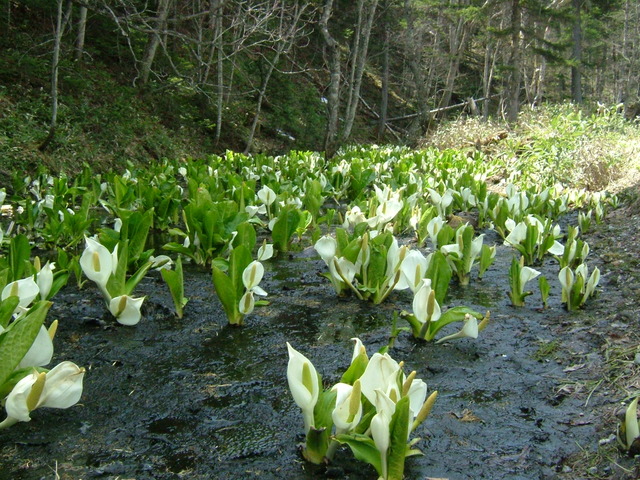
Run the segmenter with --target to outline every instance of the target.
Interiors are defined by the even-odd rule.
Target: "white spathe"
[[[311,427],[314,427],[314,417],[313,412],[319,396],[320,388],[318,375],[316,370],[312,363],[303,355],[296,350],[287,342],[289,358],[287,369],[287,377],[289,388],[295,402],[302,411],[305,425],[305,433],[307,433]]]
[[[73,363],[65,360],[46,373],[42,390],[33,408],[28,405],[29,394],[40,375],[35,371],[21,379],[14,387],[6,399],[5,407],[8,417],[25,422],[30,421],[30,411],[42,407],[65,409],[70,407],[78,402],[82,394],[84,370]]]
[[[112,314],[120,324],[128,326],[136,325],[141,320],[141,307],[145,297],[133,298],[127,295],[122,295],[117,297],[112,298],[109,303],[109,309]]]

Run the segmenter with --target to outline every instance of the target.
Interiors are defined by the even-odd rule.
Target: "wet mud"
[[[114,322],[91,284],[80,290],[70,284],[57,295],[48,319],[60,319],[54,363],[65,358],[87,368],[81,404],[67,410],[34,410],[31,421],[0,432],[0,480],[63,479],[320,479],[325,478],[376,479],[374,469],[353,459],[350,451],[339,451],[332,466],[311,466],[301,458],[297,446],[302,439],[302,418],[289,393],[286,380],[287,340],[314,363],[327,385],[336,383],[351,359],[352,337],[359,336],[371,355],[389,342],[393,313],[412,308],[410,292],[396,292],[379,307],[350,298],[337,298],[327,280],[320,276],[327,267],[308,249],[266,262],[265,288],[270,302],[246,318],[246,327],[229,327],[207,272],[187,267],[184,292],[189,299],[183,319],[176,319],[168,290],[158,274],[152,273],[137,287],[136,294],[146,295],[143,320],[135,327],[121,327]],[[534,292],[522,308],[511,307],[507,296],[509,264],[513,253],[491,233],[484,242],[499,244],[497,259],[481,281],[475,278],[464,288],[452,284],[445,307],[466,305],[480,311],[491,310],[491,322],[475,341],[468,339],[437,345],[414,340],[408,331],[399,334],[390,353],[440,393],[431,417],[417,430],[423,455],[406,460],[407,479],[535,479],[576,478],[576,465],[566,462],[584,450],[595,451],[602,439],[609,443],[616,424],[602,414],[624,399],[617,392],[593,386],[601,379],[604,360],[605,328],[610,329],[610,309],[624,300],[620,289],[610,284],[616,266],[605,267],[601,290],[584,311],[569,314],[561,305],[556,262],[548,258],[540,269],[552,285],[548,308],[544,309],[535,280],[530,286]],[[614,461],[596,464],[589,478],[633,478],[634,460],[622,457]],[[638,317],[616,319],[621,328],[637,325]],[[596,254],[589,267],[603,263]]]

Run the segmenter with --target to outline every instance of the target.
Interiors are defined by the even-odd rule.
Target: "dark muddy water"
[[[134,328],[116,325],[90,284],[82,292],[70,285],[57,296],[48,320],[60,319],[54,363],[67,358],[87,368],[82,404],[68,410],[37,410],[30,421],[0,432],[0,480],[63,479],[306,479],[327,478],[376,479],[375,470],[354,460],[349,451],[339,451],[334,464],[328,467],[305,464],[296,448],[302,437],[302,417],[289,394],[286,381],[287,341],[312,361],[328,385],[336,382],[349,363],[352,349],[351,337],[360,336],[370,355],[388,342],[393,312],[411,308],[410,292],[397,292],[379,307],[352,298],[336,298],[328,281],[318,275],[326,270],[324,264],[307,250],[265,263],[267,272],[262,285],[269,294],[270,305],[257,308],[242,328],[229,327],[213,290],[208,272],[187,271],[185,289],[189,300],[183,320],[175,319],[168,290],[156,273],[143,281],[135,293],[147,295],[142,322]],[[562,309],[555,261],[547,260],[541,269],[553,285],[548,309],[542,310],[536,281],[531,282],[532,295],[524,308],[510,307],[507,294],[511,250],[500,246],[497,261],[483,278],[462,289],[452,284],[446,306],[466,305],[480,311],[491,310],[491,323],[476,341],[466,339],[438,346],[414,340],[407,331],[400,334],[390,354],[397,360],[405,360],[407,372],[414,369],[439,396],[430,418],[417,430],[424,456],[407,459],[406,479],[553,479],[563,470],[562,460],[582,447],[593,448],[601,437],[584,398],[562,393],[576,364],[583,375],[597,367],[597,343],[580,324],[583,313],[569,314]],[[598,390],[590,398],[591,405],[603,401]],[[607,302],[606,290],[593,303]]]

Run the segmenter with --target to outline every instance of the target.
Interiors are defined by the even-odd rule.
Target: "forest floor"
[[[0,432],[0,480],[64,479],[294,479],[340,478],[360,480],[377,478],[374,469],[355,461],[349,451],[340,450],[331,466],[315,466],[304,462],[296,446],[302,439],[302,417],[289,394],[286,381],[287,341],[312,361],[328,385],[336,382],[350,361],[353,336],[362,339],[370,355],[389,342],[393,313],[410,309],[411,297],[399,291],[378,307],[350,298],[337,298],[322,273],[327,269],[310,248],[267,262],[264,284],[270,304],[256,309],[243,328],[229,327],[211,285],[210,272],[193,268],[186,271],[185,288],[188,301],[183,319],[176,319],[167,289],[158,274],[149,275],[135,292],[146,296],[143,321],[135,327],[116,326],[96,292],[89,284],[81,291],[71,284],[57,295],[49,317],[60,319],[55,358],[71,360],[87,369],[82,404],[67,410],[36,410],[30,421]],[[466,288],[451,286],[446,306],[466,305],[480,311],[491,310],[491,322],[478,339],[436,345],[414,340],[406,331],[400,334],[390,352],[393,358],[405,361],[407,372],[414,369],[439,395],[431,417],[417,431],[424,456],[407,459],[405,476],[409,479],[640,479],[640,462],[620,452],[615,441],[617,415],[640,390],[640,241],[640,205],[636,186],[629,190],[636,199],[614,211],[585,237],[591,247],[589,266],[603,271],[599,294],[579,312],[567,312],[561,305],[556,262],[548,259],[540,269],[552,285],[548,308],[543,308],[538,288],[522,308],[509,305],[506,273],[513,253],[489,230],[484,243],[498,243],[497,260],[481,280],[475,278]]]

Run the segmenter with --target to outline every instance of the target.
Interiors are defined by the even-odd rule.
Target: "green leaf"
[[[130,295],[135,287],[144,277],[152,265],[152,262],[147,262],[138,269],[125,283],[124,294]]]
[[[357,379],[361,377],[365,370],[368,363],[368,359],[366,353],[360,353],[352,362],[348,369],[344,373],[341,378],[341,382],[346,384],[353,385]]]
[[[432,340],[440,329],[451,323],[459,321],[464,321],[466,314],[470,314],[478,319],[482,319],[483,315],[465,306],[459,306],[450,309],[443,313],[438,320],[430,323],[425,339],[428,340]]]
[[[0,327],[6,328],[10,321],[15,310],[19,304],[19,297],[15,296],[10,296],[4,300],[0,304]]]
[[[235,289],[230,278],[214,265],[212,268],[212,276],[214,287],[228,319],[231,324],[242,324],[242,315],[239,311],[239,297],[236,301],[236,294]]]
[[[480,255],[479,266],[478,278],[482,278],[487,269],[492,265],[495,259],[495,246],[491,247],[485,244],[483,244]]]
[[[438,233],[437,238],[437,248],[441,247],[441,246],[450,244],[455,234],[454,230],[447,224],[445,224]]]
[[[237,233],[232,243],[232,247],[235,248],[241,245],[243,245],[247,247],[249,251],[253,251],[256,243],[256,234],[255,229],[249,222],[244,222],[237,226]]]
[[[136,215],[132,215],[128,224],[128,228],[129,230],[127,238],[129,241],[129,251],[128,262],[130,263],[137,260],[144,250],[149,231],[153,221],[154,210],[152,209],[147,210],[143,215],[136,211]]]
[[[367,463],[371,465],[375,468],[379,475],[382,475],[382,466],[380,453],[376,447],[374,441],[368,436],[360,434],[343,434],[335,437],[338,442],[348,445],[352,451],[356,459]]]
[[[330,432],[330,429],[324,428],[317,428],[311,427],[307,433],[306,438],[305,446],[302,453],[306,460],[314,464],[319,465],[324,462],[329,443],[328,440]]]
[[[25,235],[19,234],[11,239],[9,251],[9,265],[11,270],[9,282],[18,280],[24,278],[30,274],[30,258],[31,248],[29,241]]]
[[[274,246],[280,251],[285,252],[289,250],[289,245],[296,230],[300,222],[301,216],[299,210],[294,206],[287,206],[281,210],[278,220],[275,223],[272,232]]]
[[[335,236],[337,245],[337,249],[336,256],[343,256],[344,254],[342,253],[349,243],[349,238],[348,234],[345,229],[341,228],[337,228],[335,232]]]
[[[39,301],[23,316],[11,324],[0,336],[0,385],[4,384],[18,365],[33,343],[43,323],[47,313],[51,305],[51,302]]]
[[[251,263],[252,259],[250,250],[245,245],[241,245],[233,249],[229,257],[229,274],[235,294],[236,300],[238,303],[243,294],[245,289],[242,278],[243,273],[247,266]]]
[[[545,276],[541,274],[538,278],[539,289],[540,289],[542,300],[545,307],[547,306],[547,302],[550,291],[550,286]]]
[[[59,270],[54,274],[53,278],[53,282],[47,299],[51,298],[63,287],[67,284],[70,274],[68,270]]]
[[[162,269],[161,274],[169,288],[170,292],[178,318],[182,319],[183,313],[183,309],[189,299],[184,298],[184,287],[183,272],[181,256],[178,256],[175,263],[175,270]]]
[[[397,402],[395,411],[392,417],[389,428],[390,432],[390,444],[387,456],[388,462],[388,473],[387,480],[402,480],[404,473],[404,466],[407,450],[407,437],[409,429],[410,414],[409,411],[409,397],[405,396]]]
[[[175,242],[171,242],[166,244],[161,248],[168,251],[172,251],[186,256],[194,260],[196,260],[193,250],[185,247],[181,244]]]
[[[448,290],[452,275],[452,270],[443,253],[439,251],[437,251],[432,254],[431,261],[424,277],[431,279],[431,287],[435,292],[437,302],[441,305],[443,304]]]
[[[337,395],[335,391],[327,390],[320,393],[314,409],[314,422],[315,428],[311,428],[307,435],[304,456],[310,461],[314,463],[319,464],[324,461],[330,441],[331,432],[333,427],[332,412],[334,408]],[[319,385],[322,385],[322,381],[319,375]]]
[[[317,218],[320,208],[324,204],[324,199],[321,194],[322,192],[322,186],[318,180],[313,180],[308,182],[307,181],[305,194],[302,200],[305,207],[311,214],[313,218]]]
[[[118,243],[118,265],[117,263],[115,274],[112,274],[107,283],[107,290],[112,298],[119,296],[125,293],[126,285],[126,275],[128,267],[128,240]]]

